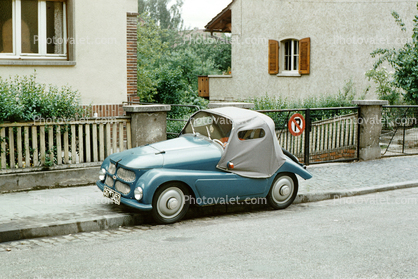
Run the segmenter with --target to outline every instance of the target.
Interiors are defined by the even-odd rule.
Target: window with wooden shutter
[[[299,73],[302,75],[306,75],[310,73],[310,38],[304,38],[299,41]]]
[[[269,69],[269,74],[278,74],[279,72],[279,42],[275,40],[269,40],[269,57],[268,61],[269,65],[268,71]]]

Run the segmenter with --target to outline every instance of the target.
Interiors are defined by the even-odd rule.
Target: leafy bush
[[[281,96],[275,97],[271,97],[267,95],[262,97],[256,97],[249,101],[255,104],[255,110],[277,110],[294,109],[294,111],[288,112],[267,112],[266,114],[274,120],[277,128],[282,129],[286,126],[291,115],[295,113],[300,113],[304,114],[303,111],[297,111],[297,109],[314,108],[322,108],[351,107],[353,106],[352,101],[355,99],[364,99],[368,91],[368,88],[360,95],[357,94],[353,82],[349,79],[342,89],[338,91],[338,94],[332,95],[328,95],[314,96],[299,100],[291,101],[289,102],[285,97],[284,100]],[[340,110],[319,110],[311,111],[311,121],[314,121],[328,119],[336,116],[348,114],[354,112],[352,109],[342,109]]]
[[[397,50],[395,48],[391,49],[377,49],[370,54],[373,58],[378,57],[378,59],[375,63],[373,69],[376,71],[384,62],[388,62],[395,70],[391,84],[395,87],[404,91],[403,97],[406,102],[414,105],[418,104],[418,28],[418,15],[416,15],[413,21],[413,31],[411,40],[404,45],[404,46]],[[401,28],[401,32],[406,32],[405,25],[398,13],[392,11],[392,16],[394,17],[395,21]],[[395,98],[398,91],[394,91],[384,95],[391,99]],[[417,8],[418,10],[418,3]]]
[[[35,74],[21,77],[17,76],[13,78],[4,79],[0,76],[0,123],[7,121],[14,122],[34,120],[37,116],[45,119],[50,118],[74,118],[82,115],[84,111],[82,107],[79,103],[79,93],[66,86],[60,88],[56,86],[37,83]]]
[[[346,107],[353,106],[352,102],[355,98],[358,99],[364,99],[368,91],[368,88],[360,95],[358,95],[355,89],[354,84],[352,80],[348,80],[342,89],[338,91],[338,94],[332,95],[328,95],[314,96],[304,99],[288,101],[285,97],[284,100],[281,96],[273,97],[269,97],[268,95],[261,97],[256,97],[248,101],[255,103],[255,110],[289,109],[306,108],[315,108],[338,107]]]
[[[376,89],[379,99],[388,101],[390,105],[397,105],[403,103],[400,89],[394,86],[394,82],[393,73],[388,72],[386,68],[384,67],[378,69],[373,69],[366,72],[366,76],[369,80],[373,80],[376,84]]]

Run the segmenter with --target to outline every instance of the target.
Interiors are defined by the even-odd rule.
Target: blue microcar
[[[304,179],[311,179],[311,175],[295,157],[281,148],[276,137],[274,121],[266,115],[250,110],[231,107],[203,110],[191,116],[178,138],[168,140],[135,148],[111,155],[102,164],[97,184],[104,196],[109,198],[116,204],[123,204],[144,211],[150,211],[157,222],[165,224],[176,222],[183,218],[191,204],[202,206],[214,204],[243,204],[254,199],[263,198],[275,209],[283,209],[289,206],[297,196],[298,188],[297,174]]]

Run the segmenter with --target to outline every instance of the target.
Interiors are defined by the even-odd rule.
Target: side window
[[[262,138],[265,136],[265,131],[262,129],[254,129],[252,130],[246,130],[238,132],[238,138],[243,141],[246,140],[248,140]]]

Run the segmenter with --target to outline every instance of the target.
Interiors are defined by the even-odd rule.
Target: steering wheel
[[[217,139],[213,139],[213,141],[219,144],[219,146],[220,144],[222,148],[225,148],[224,144],[219,140]]]

